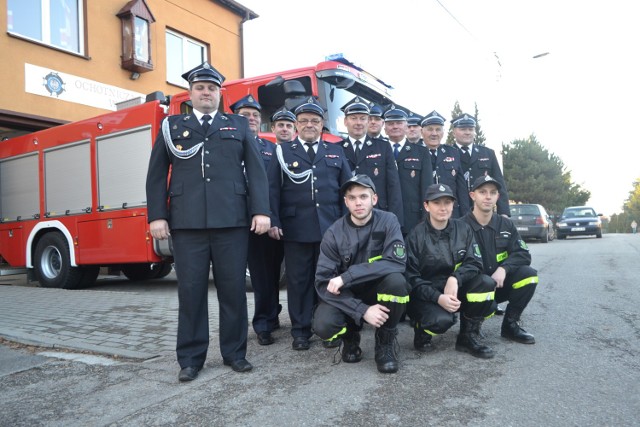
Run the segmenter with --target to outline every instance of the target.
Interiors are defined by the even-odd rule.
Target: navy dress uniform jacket
[[[403,209],[404,214],[403,229],[403,233],[407,234],[419,223],[426,217],[426,212],[423,205],[424,197],[427,187],[433,183],[433,175],[429,151],[425,147],[412,144],[407,142],[402,148],[396,160],[402,193]]]
[[[288,175],[282,171],[280,163],[276,157],[270,162],[268,171],[269,183],[269,195],[272,214],[272,225],[282,229],[284,241],[307,243],[320,242],[324,233],[332,223],[346,213],[346,207],[339,190],[341,185],[351,177],[351,172],[341,145],[319,141],[316,155],[312,164],[302,142],[297,138],[292,141],[280,144],[284,161],[290,171],[298,174],[313,168],[314,175],[301,184],[294,183]]]
[[[376,208],[394,213],[402,225],[403,219],[403,210],[401,190],[397,167],[390,144],[380,139],[373,139],[367,136],[362,146],[357,159],[354,151],[353,146],[348,138],[343,140],[340,144],[342,145],[350,167],[354,174],[364,174],[370,177],[375,185],[378,198]]]
[[[456,198],[453,215],[454,218],[462,217],[466,212],[470,211],[468,191],[467,184],[464,178],[460,162],[460,154],[456,147],[441,144],[437,149],[436,164],[436,168],[434,172],[434,183],[440,183],[448,185],[452,190]]]
[[[471,153],[471,159],[468,168],[461,162],[465,178],[467,182],[467,188],[469,192],[472,185],[478,177],[489,175],[501,184],[501,188],[499,192],[500,196],[497,203],[497,213],[503,215],[510,216],[509,202],[509,198],[504,178],[495,154],[494,150],[484,146],[473,144],[473,149]],[[463,151],[456,147],[455,147],[461,157]],[[467,196],[470,206],[472,206],[472,202],[469,196]]]
[[[158,135],[151,153],[147,181],[148,221],[167,219],[171,229],[200,229],[250,226],[252,215],[270,215],[267,179],[261,157],[245,117],[223,114],[217,111],[206,135],[195,115],[178,115],[169,117],[170,134],[175,148],[186,150],[204,141],[204,146],[190,159],[179,159],[169,152],[161,131]],[[167,190],[167,177],[171,165],[170,183]]]
[[[255,140],[257,147],[262,159],[264,164],[265,173],[268,169],[269,164],[275,153],[275,144],[268,140],[257,137],[256,136]]]

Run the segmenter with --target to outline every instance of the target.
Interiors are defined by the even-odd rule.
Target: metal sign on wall
[[[47,97],[52,97],[66,101],[103,109],[115,111],[117,103],[145,96],[144,94],[73,75],[34,65],[25,63],[25,92]]]

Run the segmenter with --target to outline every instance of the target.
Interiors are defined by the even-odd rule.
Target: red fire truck
[[[159,279],[170,273],[172,264],[170,242],[157,242],[150,236],[147,221],[145,185],[149,155],[163,118],[171,114],[189,113],[191,109],[187,91],[170,97],[158,93],[150,94],[144,103],[111,113],[25,135],[0,142],[0,270],[3,274],[25,268],[30,278],[38,280],[41,286],[71,289],[89,286],[95,282],[101,266],[119,269],[131,280]],[[226,82],[223,87],[221,104],[226,112],[232,102],[250,93],[263,105],[263,131],[270,129],[269,119],[274,111],[284,105],[294,105],[301,97],[316,95],[327,111],[327,130],[336,140],[343,130],[341,107],[356,95],[383,105],[391,102],[389,86],[343,58],[337,56],[314,66],[257,77]]]

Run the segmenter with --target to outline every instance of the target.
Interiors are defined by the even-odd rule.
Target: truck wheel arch
[[[33,268],[33,259],[35,252],[35,248],[40,238],[48,232],[57,231],[61,233],[67,241],[69,248],[70,263],[72,267],[77,267],[76,258],[75,247],[72,236],[66,226],[62,222],[55,220],[50,221],[44,221],[37,224],[31,231],[27,240],[27,243],[25,247],[26,253],[26,268]]]

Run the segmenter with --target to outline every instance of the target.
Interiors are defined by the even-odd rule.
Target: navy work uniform
[[[440,144],[437,148],[426,147],[429,151],[433,174],[433,183],[440,183],[448,185],[456,196],[456,200],[452,217],[457,218],[461,217],[470,210],[469,205],[468,188],[461,168],[459,151],[455,147],[444,144]],[[421,122],[422,127],[433,125],[444,126],[445,118],[435,111],[431,111]]]
[[[276,158],[270,163],[268,172],[269,182],[269,193],[272,215],[272,226],[282,229],[284,245],[289,315],[292,323],[293,348],[297,350],[307,350],[310,344],[312,313],[317,297],[314,286],[314,281],[320,243],[322,236],[329,226],[345,213],[346,208],[339,192],[340,185],[351,177],[351,171],[341,146],[329,143],[320,139],[312,142],[313,161],[304,142],[299,136],[292,141],[278,145],[276,149]],[[325,110],[312,97],[294,110],[298,121],[300,114],[308,113],[321,121]]]
[[[279,289],[281,265],[284,257],[284,251],[282,242],[271,238],[266,234],[260,235],[250,232],[249,241],[248,264],[253,291],[255,307],[252,323],[253,328],[257,335],[259,344],[266,345],[274,342],[271,332],[279,326],[278,315],[283,307],[279,303]],[[261,155],[266,173],[269,164],[275,152],[275,144],[265,139],[260,138],[255,134],[254,141]],[[229,106],[237,114],[240,109],[247,108],[262,112],[262,107],[252,95],[247,95]]]
[[[431,337],[445,332],[456,323],[456,315],[439,305],[438,301],[450,276],[456,277],[458,284],[457,298],[460,302],[461,326],[456,345],[457,350],[469,352],[478,357],[489,358],[494,356],[493,351],[489,347],[479,344],[478,339],[482,322],[495,313],[495,281],[482,273],[482,257],[471,228],[464,221],[449,219],[444,230],[435,229],[428,215],[427,219],[414,228],[406,239],[408,258],[407,256],[406,276],[411,289],[407,312],[415,329],[414,345],[418,351],[427,351],[431,348]],[[452,190],[444,184],[432,184],[426,193],[425,200],[430,201],[445,197],[454,198]]]
[[[423,204],[424,196],[427,189],[433,182],[433,174],[428,150],[421,145],[408,143],[407,138],[397,142],[389,141],[392,151],[397,154],[396,159],[402,195],[404,219],[403,224],[403,234],[407,234],[419,223],[425,219],[426,213]],[[384,114],[385,121],[396,121],[407,120],[407,114],[403,110],[393,107]]]
[[[536,270],[531,267],[531,256],[528,247],[519,234],[511,220],[500,215],[493,214],[489,223],[483,226],[477,220],[472,211],[462,218],[473,229],[476,241],[480,247],[482,255],[484,274],[491,276],[500,266],[505,270],[506,274],[502,288],[496,288],[495,298],[497,303],[509,301],[502,326],[502,336],[518,342],[529,344],[535,343],[535,338],[520,327],[517,322],[533,296],[539,282]],[[477,178],[472,188],[472,192],[490,182],[500,189],[500,183],[490,176]]]
[[[405,268],[406,252],[399,222],[393,214],[372,208],[370,219],[364,224],[356,224],[349,213],[334,223],[323,237],[316,275],[315,284],[320,300],[314,315],[313,329],[321,338],[331,341],[343,339],[342,360],[348,363],[355,363],[361,360],[360,337],[364,315],[372,305],[379,304],[389,308],[388,319],[376,331],[376,362],[380,372],[389,373],[396,372],[398,368],[396,354],[393,347],[399,321],[408,300],[408,288],[403,273]],[[356,175],[341,186],[343,194],[355,184],[376,191],[376,187],[367,175]],[[342,279],[343,285],[337,295],[328,291],[329,281],[338,276]]]
[[[363,136],[357,139],[351,135],[344,139],[341,143],[353,174],[365,174],[373,181],[377,189],[378,200],[376,208],[394,213],[401,224],[403,220],[403,211],[401,190],[397,167],[390,145],[381,139],[373,139],[366,135],[366,124]],[[368,103],[357,96],[344,106],[342,110],[346,116],[358,114],[369,115],[370,110]]]
[[[461,165],[468,191],[471,191],[472,185],[477,178],[488,175],[492,177],[501,184],[500,195],[497,205],[497,213],[503,215],[510,216],[509,202],[509,198],[505,181],[494,151],[487,147],[472,143],[465,147],[456,142],[456,146],[459,151]],[[476,121],[474,117],[467,114],[463,114],[452,120],[452,126],[458,128],[471,127],[476,128]],[[468,196],[469,208],[473,204]]]
[[[184,381],[194,379],[205,362],[209,341],[209,329],[207,295],[211,262],[219,302],[220,316],[220,349],[224,362],[237,370],[251,370],[251,365],[245,360],[248,328],[245,283],[248,241],[252,217],[256,215],[269,215],[268,188],[264,166],[245,118],[213,111],[209,120],[195,108],[191,114],[171,116],[162,122],[162,131],[157,137],[151,153],[146,186],[149,222],[165,218],[170,226],[178,285],[179,307],[177,357],[181,368],[195,370]],[[191,84],[203,81],[212,82],[219,87],[224,79],[213,67],[205,63],[182,75]],[[171,168],[170,181],[167,187],[169,169]]]

